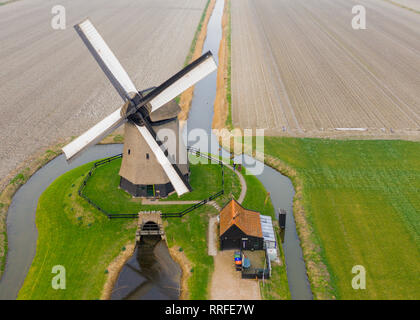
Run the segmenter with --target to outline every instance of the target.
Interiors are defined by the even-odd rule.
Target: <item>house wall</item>
[[[247,235],[240,229],[236,225],[232,225],[226,232],[219,237],[220,245],[221,250],[237,249],[254,250],[263,250],[264,246],[264,242],[263,238],[255,237]],[[247,240],[242,240],[243,238],[247,238]]]

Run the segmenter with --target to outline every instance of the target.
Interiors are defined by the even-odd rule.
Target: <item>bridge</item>
[[[138,214],[138,226],[136,234],[136,241],[139,243],[141,236],[152,235],[158,235],[164,238],[164,232],[162,223],[161,212],[159,211],[140,211]]]

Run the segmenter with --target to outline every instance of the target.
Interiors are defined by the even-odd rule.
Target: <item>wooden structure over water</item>
[[[136,234],[136,241],[139,242],[142,236],[154,236],[158,235],[164,238],[164,232],[162,220],[160,211],[141,211],[138,215],[138,226]]]

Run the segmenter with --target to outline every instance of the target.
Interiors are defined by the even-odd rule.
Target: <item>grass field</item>
[[[42,195],[39,201],[36,216],[36,222],[39,235],[37,245],[36,255],[19,295],[18,299],[95,299],[99,298],[107,276],[106,269],[129,241],[134,241],[137,220],[109,220],[102,214],[77,195],[77,190],[92,164],[86,164],[65,174],[52,183]],[[181,247],[192,266],[191,275],[188,282],[189,299],[207,299],[207,288],[213,269],[213,258],[207,255],[207,245],[206,240],[209,216],[218,213],[213,207],[204,206],[180,219],[174,218],[165,220],[165,229],[169,246]],[[143,210],[163,210],[162,206],[144,206],[137,200],[118,188],[119,177],[118,172],[120,160],[116,160],[107,166],[99,167],[88,183],[85,191],[88,196],[107,211],[128,213]],[[191,182],[196,196],[189,196],[196,199],[214,190],[207,183],[200,183],[204,179],[217,182],[220,177],[220,167],[216,165],[206,165],[191,165]],[[255,177],[247,177],[249,195],[246,200],[251,208],[264,208],[264,212],[273,213],[271,202],[266,200],[266,191]],[[51,281],[54,275],[51,271],[54,265],[62,265],[66,268],[67,290],[54,290],[51,286]],[[234,173],[226,168],[225,174],[227,195],[231,194],[230,187],[234,188],[233,194],[237,196],[240,192],[240,186]],[[173,212],[186,207],[170,205],[164,207]]]
[[[265,142],[265,153],[283,161],[287,166],[295,170],[301,184],[295,188],[302,189],[302,203],[307,217],[314,230],[313,241],[321,246],[321,258],[327,266],[335,296],[340,299],[420,299],[420,195],[420,143],[404,141],[347,141],[266,137]],[[354,265],[363,265],[366,270],[366,290],[354,290],[351,285],[353,275],[351,271]],[[305,259],[311,258],[304,251]]]

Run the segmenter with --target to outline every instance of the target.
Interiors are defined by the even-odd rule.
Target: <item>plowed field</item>
[[[381,0],[319,0],[315,1],[301,0],[268,0],[264,1],[246,0],[232,0],[232,120],[234,126],[245,128],[265,128],[268,135],[319,136],[366,135],[384,137],[407,137],[413,139],[420,139],[420,15],[416,13]],[[367,26],[366,30],[354,30],[351,23],[353,18],[352,7],[358,4],[365,6]]]

